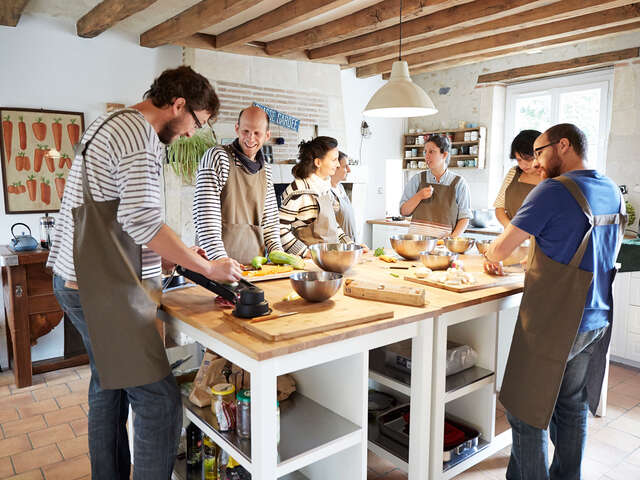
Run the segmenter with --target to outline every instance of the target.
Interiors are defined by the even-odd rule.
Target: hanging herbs
[[[205,126],[205,128],[200,129],[191,137],[182,137],[172,143],[168,146],[167,159],[173,170],[182,180],[185,184],[193,184],[200,159],[207,150],[217,144],[217,140],[214,131]]]

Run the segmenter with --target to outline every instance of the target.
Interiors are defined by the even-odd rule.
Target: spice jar
[[[251,405],[250,390],[240,390],[237,395],[236,414],[236,432],[239,437],[248,438],[251,436]]]
[[[211,387],[212,399],[211,405],[212,411],[217,419],[218,429],[221,432],[231,431],[235,429],[235,403],[234,398],[235,388],[233,384],[227,383],[220,383]]]

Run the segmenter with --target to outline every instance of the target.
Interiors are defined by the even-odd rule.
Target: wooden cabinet
[[[8,326],[7,333],[8,339],[9,361],[13,361],[13,368],[16,385],[20,388],[32,385],[32,373],[40,373],[57,369],[88,363],[88,356],[83,354],[67,358],[55,358],[31,363],[31,345],[40,336],[48,332],[51,325],[57,324],[63,317],[63,313],[53,293],[51,270],[45,267],[49,251],[40,249],[29,252],[13,252],[6,246],[0,246],[0,267],[2,267],[2,279],[5,314]]]
[[[424,170],[425,166],[420,167],[419,162],[425,162],[424,147],[430,135],[435,134],[447,135],[451,138],[452,150],[449,161],[449,168],[484,168],[485,164],[486,136],[486,128],[482,127],[472,128],[440,130],[403,134],[403,170],[413,171]],[[416,162],[415,167],[411,162]]]

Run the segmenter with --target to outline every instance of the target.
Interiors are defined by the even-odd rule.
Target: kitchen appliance
[[[10,247],[13,251],[17,252],[30,251],[36,250],[38,246],[37,240],[31,235],[31,231],[28,225],[19,222],[12,225],[11,229],[11,233],[13,237],[10,241]],[[17,225],[25,226],[29,233],[28,235],[23,231],[21,235],[15,235],[14,230]]]
[[[215,282],[198,273],[186,269],[177,265],[176,270],[177,275],[182,275],[199,285],[215,293],[235,305],[233,315],[242,318],[252,318],[270,314],[272,310],[264,298],[264,290],[241,278],[236,284],[227,285]]]
[[[43,249],[49,249],[51,245],[51,239],[55,223],[55,219],[53,217],[49,217],[47,212],[45,216],[40,218],[40,244]]]

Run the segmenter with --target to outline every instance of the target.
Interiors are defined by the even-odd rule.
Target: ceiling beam
[[[29,0],[3,0],[0,4],[0,25],[14,27],[16,26],[25,7]]]
[[[425,64],[432,63],[436,60],[449,59],[471,55],[484,52],[497,51],[508,48],[554,38],[559,38],[573,34],[578,34],[626,23],[630,23],[640,18],[640,3],[608,10],[600,12],[519,30],[463,42],[408,55],[404,57],[410,66],[416,67]],[[383,73],[390,72],[394,60],[386,60],[381,62],[356,68],[356,75],[359,79]]]
[[[640,29],[640,20],[635,22],[585,33],[558,38],[551,40],[538,42],[524,46],[520,46],[498,51],[499,52],[491,52],[428,64],[420,67],[415,67],[410,69],[410,75],[414,76],[419,74],[442,70],[477,63],[536,49],[546,49],[570,44],[587,40],[593,40],[618,35],[622,33]],[[388,79],[390,74],[386,73],[382,75],[382,79]]]
[[[588,56],[572,58],[568,60],[534,65],[487,74],[482,75],[478,77],[478,84],[483,83],[509,82],[510,81],[530,79],[545,76],[555,75],[580,70],[596,68],[609,65],[619,61],[640,56],[640,49],[637,47],[627,49],[597,54]]]
[[[257,5],[265,0],[203,0],[190,8],[141,34],[140,39],[140,46],[155,47],[176,41],[187,37],[240,13],[250,7]]]
[[[95,37],[128,17],[145,9],[157,1],[155,0],[103,0],[76,22],[77,35],[86,38],[91,38]]]
[[[395,24],[399,15],[400,0],[385,0],[366,8],[332,21],[268,42],[266,46],[267,53],[271,55],[279,55],[294,50],[305,49],[326,44]],[[428,14],[438,10],[448,8],[452,6],[471,2],[473,0],[435,0],[428,2],[424,0],[403,0],[403,16],[411,18]]]
[[[433,34],[432,32],[445,33],[482,22],[491,21],[507,16],[550,4],[553,0],[482,0],[436,12],[429,15],[402,23],[402,40],[417,40]],[[353,54],[396,44],[400,37],[399,24],[393,26],[310,50],[308,54],[309,58],[315,60],[323,59],[337,55]]]
[[[352,0],[292,0],[271,11],[238,26],[217,35],[217,47],[222,48],[239,45],[273,33],[290,26],[326,12],[350,2]]]
[[[565,0],[556,4],[513,15],[489,22],[480,23],[451,32],[432,36],[424,39],[402,44],[402,51],[404,55],[418,52],[430,48],[435,48],[454,43],[476,39],[482,37],[535,26],[548,22],[592,13],[633,3],[638,0]],[[399,48],[395,46],[381,48],[358,54],[348,56],[348,66],[357,67],[397,57]]]

